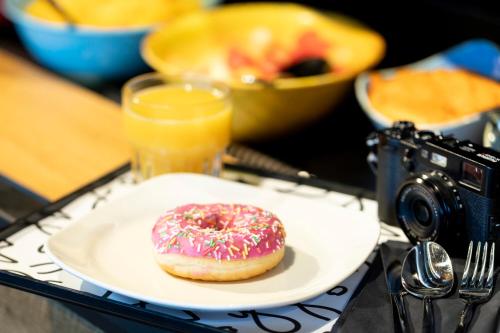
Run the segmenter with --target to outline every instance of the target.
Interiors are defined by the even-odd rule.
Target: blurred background
[[[500,43],[500,11],[494,1],[411,1],[396,3],[389,1],[361,1],[345,0],[317,1],[294,1],[297,3],[309,6],[323,13],[335,12],[353,18],[382,36],[385,41],[385,54],[374,68],[385,68],[405,65],[423,59],[467,40],[480,38],[488,40],[496,44]],[[263,140],[244,142],[247,146],[278,159],[298,169],[305,170],[322,178],[364,188],[373,189],[374,179],[365,161],[367,150],[365,146],[365,138],[375,128],[360,106],[354,91],[354,85],[350,83],[345,94],[334,107],[335,112],[329,112],[318,120],[280,136]],[[32,60],[11,25],[4,24],[0,32],[0,47]],[[116,101],[120,99],[120,89],[124,81],[118,78],[90,88]],[[229,0],[222,1],[219,5],[243,2]]]
[[[386,52],[384,58],[376,67],[381,68],[393,67],[408,64],[442,51],[466,40],[477,38],[485,38],[500,44],[500,10],[494,1],[450,1],[432,0],[397,2],[383,0],[379,1],[326,0],[320,1],[312,1],[296,1],[326,11],[330,10],[348,15],[359,20],[381,34],[386,42]],[[290,137],[271,143],[256,145],[258,149],[327,179],[333,179],[357,186],[374,188],[374,180],[365,162],[367,150],[364,146],[365,138],[373,128],[357,101],[352,88],[337,110],[320,123]]]

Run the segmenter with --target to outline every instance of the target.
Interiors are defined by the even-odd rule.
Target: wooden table
[[[128,146],[122,132],[120,107],[115,103],[89,90],[65,80],[29,62],[0,49],[0,173],[26,188],[51,201],[55,200],[90,182],[127,162],[129,158]]]
[[[115,103],[89,90],[65,80],[29,62],[0,49],[0,174],[50,201],[54,201],[126,163],[129,158],[128,146],[122,132],[120,107]],[[16,332],[31,332],[68,331],[79,333],[95,332],[99,330],[58,303],[37,296],[1,286],[0,291],[0,319],[2,330]]]

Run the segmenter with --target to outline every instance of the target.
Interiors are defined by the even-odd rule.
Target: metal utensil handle
[[[434,333],[434,317],[431,299],[430,297],[424,297],[423,300],[424,306],[424,310],[423,327],[422,329],[424,333]]]
[[[496,326],[496,332],[500,332],[500,307],[497,311]]]
[[[233,143],[228,147],[227,152],[233,159],[231,160],[226,160],[225,163],[232,164],[239,164],[248,167],[290,176],[301,176],[308,173],[284,163],[274,158],[248,147],[238,144]]]
[[[76,24],[75,20],[72,16],[68,14],[67,10],[64,9],[57,0],[47,0],[47,1],[52,8],[61,15],[66,22],[65,23],[69,24],[70,27],[74,28]]]
[[[395,326],[396,332],[406,333],[410,332],[409,327],[407,314],[406,312],[403,298],[401,294],[391,294],[391,297],[392,303],[396,310],[397,314],[397,322],[395,322]]]
[[[474,315],[475,308],[475,304],[471,303],[466,303],[466,304],[459,317],[459,323],[455,331],[455,333],[462,333],[466,332],[469,325]]]

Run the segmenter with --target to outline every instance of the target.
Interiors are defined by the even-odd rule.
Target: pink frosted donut
[[[212,281],[227,281],[245,279],[261,274],[277,265],[283,257],[285,252],[285,232],[282,224],[278,218],[270,212],[254,206],[238,204],[187,204],[166,212],[158,219],[152,230],[152,239],[154,246],[155,258],[162,269],[172,274],[188,278]]]

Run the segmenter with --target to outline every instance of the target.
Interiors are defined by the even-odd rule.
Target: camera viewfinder
[[[462,180],[469,185],[473,186],[476,190],[481,190],[482,186],[483,178],[483,169],[471,163],[464,161],[462,164]]]

